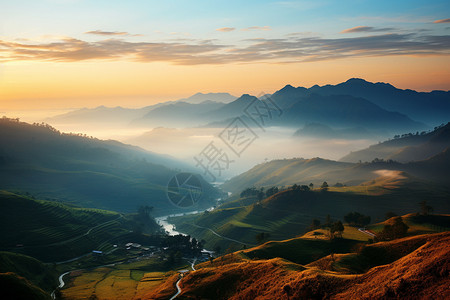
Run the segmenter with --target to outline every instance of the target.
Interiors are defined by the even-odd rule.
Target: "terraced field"
[[[68,280],[68,287],[60,291],[63,297],[68,300],[73,299],[104,299],[116,300],[123,299],[141,299],[174,273],[173,271],[168,271],[161,262],[159,258],[155,257],[140,261],[98,268],[93,270],[77,271],[72,272],[64,279]]]
[[[0,249],[24,254],[35,257],[46,262],[55,262],[67,260],[96,250],[109,251],[113,249],[112,245],[117,242],[120,237],[129,233],[131,227],[128,220],[118,213],[94,209],[87,209],[70,207],[62,204],[48,201],[38,201],[22,196],[2,191],[0,195],[0,205],[2,209],[0,213],[0,233],[2,237],[0,244]]]

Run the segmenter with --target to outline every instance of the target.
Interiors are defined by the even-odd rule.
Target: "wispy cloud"
[[[235,28],[233,27],[224,27],[216,29],[216,31],[225,32],[230,32],[235,30]]]
[[[251,31],[256,30],[267,31],[271,30],[271,27],[269,26],[253,26],[249,27],[241,29],[243,31]]]
[[[98,35],[109,36],[114,36],[129,35],[129,33],[127,32],[109,31],[95,30],[93,31],[88,31],[84,33],[87,34]]]
[[[343,38],[324,38],[309,36],[295,36],[276,39],[267,39],[261,38],[244,41],[240,44],[225,45],[216,40],[199,40],[195,39],[160,42],[133,42],[120,39],[110,39],[92,42],[71,38],[63,38],[57,41],[46,42],[38,41],[12,41],[0,40],[0,62],[33,60],[40,61],[74,62],[88,60],[123,60],[145,62],[154,62],[161,61],[181,65],[218,64],[258,62],[275,63],[292,63],[329,60],[344,58],[403,55],[450,55],[450,35],[432,35],[425,33],[397,33]]]
[[[144,36],[141,34],[132,34],[127,32],[111,31],[93,30],[95,31],[88,31],[84,33],[87,34],[104,36],[136,36],[134,37],[140,36]]]
[[[443,19],[434,21],[433,23],[450,23],[450,18],[446,19]]]
[[[351,33],[368,32],[384,32],[393,30],[395,28],[378,28],[366,26],[357,26],[355,27],[349,28],[341,31],[341,33]]]

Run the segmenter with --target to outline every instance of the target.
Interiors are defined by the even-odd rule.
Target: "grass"
[[[12,272],[22,277],[27,278],[30,282],[48,292],[51,292],[55,287],[57,282],[57,278],[58,274],[54,268],[44,264],[37,260],[31,257],[15,253],[1,251],[0,254],[0,272]]]
[[[67,260],[90,252],[100,247],[104,249],[110,249],[113,241],[119,237],[128,233],[131,227],[126,219],[122,217],[118,213],[96,209],[75,208],[59,203],[48,201],[41,201],[3,191],[0,191],[0,234],[0,249],[24,254],[35,257],[43,261],[50,262]]]
[[[230,247],[236,249],[238,243],[215,236],[208,228],[227,238],[239,241],[244,244],[251,245],[256,243],[255,236],[263,231],[270,234],[270,239],[277,241],[301,236],[308,231],[313,219],[319,219],[323,224],[328,214],[334,220],[343,220],[344,216],[350,212],[354,211],[371,216],[372,220],[376,222],[382,220],[387,212],[392,211],[398,214],[406,214],[419,209],[419,202],[425,199],[437,211],[449,211],[450,207],[448,201],[448,189],[415,181],[411,179],[403,180],[403,174],[398,174],[394,177],[383,177],[360,186],[338,187],[330,187],[327,192],[319,189],[308,192],[295,192],[291,190],[285,190],[265,199],[259,203],[254,203],[254,198],[235,199],[220,206],[215,211],[194,215],[177,217],[170,220],[180,231],[191,235],[200,240],[207,240],[206,247],[214,250],[219,245],[222,251]],[[441,227],[441,232],[450,226],[434,224],[420,226],[416,225],[410,227],[417,233],[436,232],[432,227]],[[344,238],[366,241],[370,238],[349,227],[344,234]],[[375,226],[375,231],[381,229]],[[199,228],[196,225],[206,228]]]

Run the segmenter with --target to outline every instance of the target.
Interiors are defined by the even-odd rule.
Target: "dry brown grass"
[[[314,299],[355,299],[418,298],[449,299],[450,293],[450,232],[412,237],[395,241],[380,243],[372,246],[386,248],[402,257],[389,264],[374,267],[364,274],[358,275],[345,275],[335,271],[330,271],[333,259],[329,256],[303,267],[278,258],[267,260],[246,260],[236,252],[235,257],[230,256],[223,261],[216,259],[213,264],[205,263],[201,265],[201,269],[186,275],[182,282],[182,293],[179,299]],[[168,291],[174,284],[177,278],[172,276],[170,280],[161,285],[160,291]],[[158,295],[163,296],[168,294],[148,294],[146,299],[157,299]],[[333,260],[338,260],[341,255],[335,255]]]

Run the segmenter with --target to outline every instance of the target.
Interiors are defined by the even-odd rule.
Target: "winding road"
[[[181,286],[180,288],[180,283],[183,277],[183,273],[180,273],[179,276],[180,276],[177,282],[176,281],[176,286],[177,290],[176,294],[175,294],[169,299],[171,300],[175,299],[182,291]],[[191,267],[192,271],[196,271],[195,266],[194,266],[197,259],[196,257],[192,262],[188,261],[191,263]]]
[[[65,283],[63,280],[63,277],[71,272],[72,271],[67,271],[69,272],[66,272],[60,275],[58,279],[59,281],[59,285],[51,294],[52,299],[56,299],[56,295],[55,294],[57,289],[62,289],[60,288],[64,287]]]

